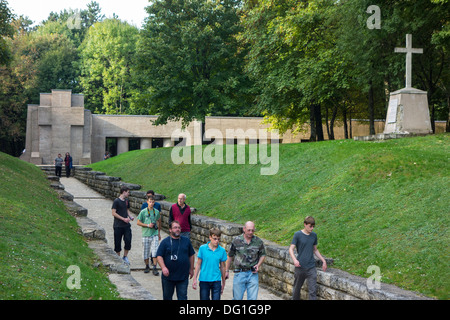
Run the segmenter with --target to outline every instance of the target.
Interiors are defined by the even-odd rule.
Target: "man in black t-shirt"
[[[113,226],[114,232],[114,250],[120,257],[122,237],[125,243],[124,250],[124,254],[123,259],[126,264],[129,264],[129,261],[127,257],[128,253],[131,248],[132,235],[130,222],[134,219],[131,215],[129,209],[129,201],[128,203],[129,189],[123,185],[120,190],[120,196],[114,200],[112,207],[112,214],[114,218],[114,222]]]
[[[189,277],[192,278],[194,273],[194,266],[195,252],[189,239],[189,238],[181,236],[181,226],[179,222],[175,220],[169,224],[169,236],[160,243],[157,253],[157,259],[162,271],[161,279],[163,295],[163,300],[172,300],[173,294],[176,288],[178,300],[187,300],[188,285]]]

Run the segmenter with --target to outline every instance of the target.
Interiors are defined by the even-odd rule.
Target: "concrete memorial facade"
[[[156,120],[157,116],[132,116],[102,115],[92,114],[90,110],[84,109],[84,96],[80,94],[72,94],[72,90],[52,90],[52,93],[40,93],[40,105],[28,105],[26,141],[25,151],[20,159],[36,164],[52,164],[58,152],[63,155],[68,152],[72,155],[74,165],[84,165],[103,160],[106,148],[106,138],[112,138],[117,139],[117,154],[129,151],[129,140],[135,138],[140,139],[140,149],[146,149],[151,148],[153,139],[157,138],[161,140],[163,147],[173,146],[172,133],[177,129],[181,128],[181,122],[170,122],[166,125],[154,126],[151,121]],[[196,122],[192,122],[185,130],[189,134],[193,135],[194,126]]]

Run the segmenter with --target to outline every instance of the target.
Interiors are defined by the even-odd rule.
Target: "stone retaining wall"
[[[318,268],[318,299],[335,300],[400,300],[423,299],[427,298],[391,285],[381,283],[381,289],[368,289],[367,284],[367,279],[355,276],[337,269],[330,268],[333,260],[326,258],[329,269],[325,272]],[[286,299],[290,298],[292,294],[292,287],[294,280],[294,267],[288,252],[288,247],[283,246],[264,240],[267,255],[259,274],[260,282],[265,288]],[[76,178],[98,192],[111,199],[118,197],[120,188],[123,184],[130,188],[130,210],[137,215],[142,204],[146,199],[145,191],[140,191],[141,186],[139,185],[122,182],[121,178],[108,176],[102,172],[93,171],[89,168],[83,167],[78,167],[74,170]],[[236,236],[242,234],[242,225],[227,222],[219,219],[198,215],[195,208],[191,208],[193,214],[191,218],[192,223],[191,238],[194,248],[197,248],[208,241],[210,227],[217,227],[222,231],[221,244],[228,252],[232,239]],[[173,203],[165,201],[165,196],[156,193],[156,200],[161,204],[162,212],[162,229],[168,233],[169,208]],[[308,299],[305,283],[302,293],[302,299]],[[321,267],[318,259],[316,267]],[[49,166],[49,171],[54,169]]]

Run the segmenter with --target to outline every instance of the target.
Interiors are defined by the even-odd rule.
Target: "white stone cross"
[[[412,53],[417,53],[422,54],[424,49],[420,48],[412,48],[412,35],[407,33],[406,38],[406,48],[395,48],[395,52],[398,53],[406,53],[406,88],[411,88],[411,79],[412,59]]]

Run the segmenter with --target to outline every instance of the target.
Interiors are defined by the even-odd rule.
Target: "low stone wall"
[[[365,278],[354,276],[340,270],[329,267],[325,273],[318,268],[318,299],[335,300],[397,300],[428,299],[412,292],[403,290],[391,285],[381,283],[381,289],[369,289]],[[259,273],[260,283],[265,288],[286,299],[290,299],[294,280],[294,267],[288,252],[288,247],[283,246],[264,240],[267,255]],[[145,191],[140,191],[142,186],[123,182],[120,177],[111,177],[102,172],[97,172],[85,167],[76,167],[74,176],[79,180],[110,199],[115,199],[119,194],[120,186],[127,185],[131,191],[129,199],[132,212],[137,215],[143,202],[146,201]],[[221,244],[228,251],[234,237],[242,234],[242,225],[227,222],[219,219],[198,215],[194,207],[190,209],[194,212],[191,218],[192,223],[191,238],[194,248],[197,248],[208,241],[210,227],[217,227],[222,231]],[[157,194],[156,197],[162,208],[162,229],[168,233],[169,208],[173,203],[165,201],[165,196]],[[308,299],[306,282],[301,293],[302,299]],[[332,259],[326,258],[328,266],[332,265]],[[320,261],[317,260],[317,267],[320,267]],[[48,171],[54,170],[49,166]]]
[[[138,214],[142,205],[142,203],[146,201],[146,190],[141,192],[141,186],[134,184],[122,182],[120,177],[107,176],[104,172],[91,171],[90,168],[80,167],[76,167],[74,175],[76,178],[104,196],[113,200],[119,196],[121,186],[127,186],[130,190],[130,198],[129,196],[130,209],[133,213]],[[165,199],[165,196],[158,194],[154,194],[157,201]]]

